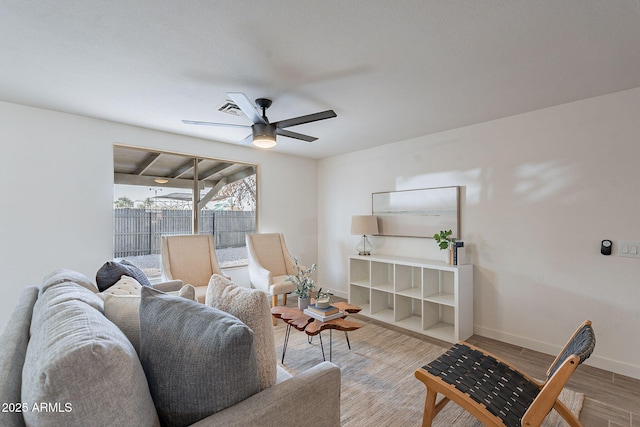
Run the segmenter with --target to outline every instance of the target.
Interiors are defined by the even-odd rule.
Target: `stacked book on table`
[[[326,308],[319,308],[314,304],[309,306],[303,310],[304,314],[322,322],[333,320],[339,318],[344,317],[344,313],[334,306],[330,306]]]

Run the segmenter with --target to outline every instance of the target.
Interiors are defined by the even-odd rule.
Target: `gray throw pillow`
[[[26,425],[41,426],[86,426],[100,424],[156,427],[159,423],[143,369],[132,345],[122,332],[102,314],[103,303],[98,295],[71,281],[49,286],[45,293],[41,293],[34,306],[30,330],[31,335],[27,348],[22,374],[21,401],[29,404],[29,411],[22,413]],[[56,405],[56,409],[33,410],[34,405],[42,405]]]
[[[141,296],[141,287],[138,285],[137,294],[122,295],[114,294],[109,292],[113,287],[104,292],[97,294],[104,302],[104,316],[111,321],[125,334],[132,344],[139,355],[140,351],[140,318],[139,311]],[[179,291],[171,292],[167,294],[175,295],[195,301],[195,290],[193,286],[189,285],[184,285]],[[134,281],[131,277],[126,279]]]
[[[22,386],[22,372],[25,360],[30,334],[29,330],[33,311],[33,307],[38,296],[39,289],[35,287],[28,287],[23,290],[13,314],[9,317],[4,331],[0,338],[0,395],[0,400],[3,405],[15,402],[22,402],[21,392]],[[25,425],[22,413],[18,411],[11,411],[0,409],[0,426],[7,427],[21,427]]]
[[[60,269],[52,272],[45,276],[43,279],[40,293],[44,292],[51,286],[66,282],[72,282],[82,286],[95,293],[99,292],[97,286],[87,277],[81,273],[67,269]]]
[[[143,287],[141,292],[140,315],[140,358],[162,426],[186,426],[243,400],[259,391],[259,378],[253,342],[253,331],[238,319],[222,311],[180,297],[168,295],[148,287]]]
[[[111,261],[106,262],[98,271],[96,275],[96,282],[100,292],[102,292],[114,285],[120,280],[122,275],[125,275],[133,278],[143,286],[151,286],[151,284],[147,277],[141,269],[126,260],[122,260],[121,262]]]

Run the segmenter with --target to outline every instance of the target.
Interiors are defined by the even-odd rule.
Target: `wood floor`
[[[579,417],[584,427],[640,427],[640,380],[635,379],[583,364],[578,367],[568,384],[567,388],[585,394],[583,407]],[[538,378],[544,378],[548,368],[556,356],[549,355],[480,336],[474,335],[467,341],[510,362],[529,374]],[[365,322],[373,322],[377,324],[427,341],[436,343],[444,347],[450,347],[449,343],[438,341],[417,333],[412,332],[358,315],[353,317]]]

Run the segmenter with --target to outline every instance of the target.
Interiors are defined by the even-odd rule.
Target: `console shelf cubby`
[[[349,258],[349,303],[359,306],[363,309],[359,314],[448,342],[455,342],[469,338],[473,333],[473,265],[450,265],[437,261],[382,255],[362,256],[354,255]]]

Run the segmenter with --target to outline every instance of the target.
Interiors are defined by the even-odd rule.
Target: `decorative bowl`
[[[316,300],[316,307],[321,308],[327,308],[329,307],[331,302],[329,296],[327,296],[321,295],[323,296],[319,296]]]

